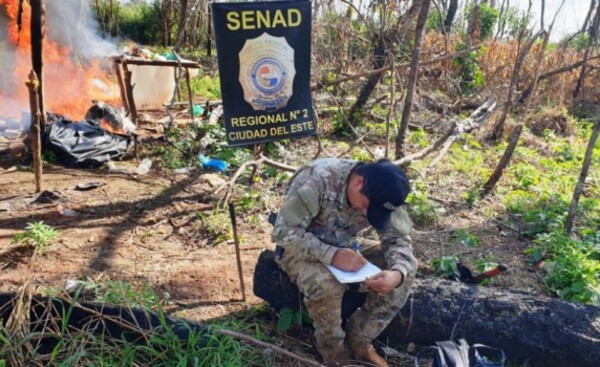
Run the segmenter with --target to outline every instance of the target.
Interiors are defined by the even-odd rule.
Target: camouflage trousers
[[[344,351],[344,340],[347,333],[356,342],[362,344],[370,344],[386,327],[406,302],[414,279],[414,274],[408,274],[402,285],[398,287],[385,296],[361,287],[360,291],[368,292],[365,304],[348,319],[346,325],[346,333],[342,328],[342,299],[348,285],[339,283],[322,262],[308,260],[295,251],[286,249],[282,257],[278,262],[280,268],[288,274],[293,282],[297,284],[304,297],[304,304],[314,322],[316,347],[326,361],[329,357],[334,357]],[[383,269],[387,268],[379,243],[375,241],[361,240],[361,254],[367,259]]]

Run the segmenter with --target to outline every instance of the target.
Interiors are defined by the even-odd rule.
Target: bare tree
[[[598,36],[600,28],[600,1],[599,1],[595,10],[595,14],[590,28],[588,32],[588,44],[584,52],[583,58],[584,62],[573,94],[573,98],[576,99],[578,98],[580,93],[584,87],[585,79],[588,67],[587,63],[590,56],[591,51],[597,43]],[[593,10],[591,6],[590,12]],[[590,16],[590,13],[587,14]]]
[[[527,101],[525,108],[527,110],[535,93],[540,74],[541,66],[546,50],[549,39],[557,17],[564,4],[564,0],[562,0],[551,22],[547,31],[544,35],[542,45],[538,54],[536,67],[533,80],[531,84],[531,92]],[[542,0],[541,5],[541,10],[540,25],[542,30],[544,30],[545,0]]]
[[[396,159],[400,158],[404,155],[403,150],[404,139],[410,119],[411,112],[418,76],[419,64],[423,35],[431,0],[421,0],[421,7],[416,26],[414,39],[414,45],[411,58],[411,63],[408,83],[401,123],[398,127],[398,131],[395,143],[395,155]]]
[[[577,213],[578,205],[580,197],[583,192],[586,180],[589,170],[592,158],[594,147],[600,134],[600,117],[595,124],[587,147],[584,160],[582,164],[582,168],[578,182],[575,187],[567,218],[565,222],[565,231],[569,236],[572,232],[573,226]]]
[[[519,45],[517,49],[517,55],[513,69],[506,102],[501,116],[498,122],[494,126],[491,131],[486,137],[487,140],[492,141],[498,141],[503,133],[505,122],[508,115],[512,110],[514,104],[513,101],[513,96],[518,82],[521,69],[524,61],[536,39],[543,34],[543,30],[534,35],[535,36],[526,37],[526,33],[531,32],[527,29],[522,29],[520,32],[518,37]],[[531,0],[529,3],[529,8],[523,19],[531,13]]]
[[[179,52],[179,49],[183,43],[185,31],[185,27],[188,17],[188,10],[189,0],[181,0],[180,16],[179,23],[176,40],[174,47],[175,52]]]
[[[454,21],[458,7],[458,0],[450,0],[449,3],[445,19],[444,20],[444,29],[446,33],[450,33],[452,25]]]
[[[373,48],[373,69],[382,69],[386,62],[386,57],[394,57],[393,46],[398,43],[401,43],[406,34],[406,30],[410,21],[419,9],[419,2],[413,2],[409,9],[403,14],[398,13],[397,19],[392,19],[389,10],[385,6],[381,7],[382,11],[377,17],[380,22],[379,28],[370,32]],[[359,121],[358,112],[364,108],[368,100],[378,84],[381,77],[381,73],[369,75],[366,82],[361,88],[356,101],[351,108],[349,112],[348,123],[353,126]],[[341,0],[353,7],[355,6],[346,0]],[[363,22],[367,22],[364,17]]]

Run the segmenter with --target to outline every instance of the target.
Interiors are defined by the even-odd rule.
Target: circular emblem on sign
[[[293,80],[295,75],[294,56],[294,49],[289,45],[284,37],[274,37],[265,32],[259,37],[247,40],[239,54],[240,66],[239,80],[244,93],[244,99],[256,110],[275,110],[285,107],[293,93]]]
[[[261,92],[269,94],[279,92],[284,84],[286,75],[285,66],[278,60],[270,57],[259,60],[253,67],[251,76],[255,87]]]

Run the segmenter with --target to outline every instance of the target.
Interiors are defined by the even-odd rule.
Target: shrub
[[[533,262],[545,259],[550,262],[547,267],[548,273],[545,277],[546,284],[562,298],[571,301],[590,304],[600,305],[600,254],[598,244],[592,240],[598,237],[598,233],[583,240],[571,238],[560,231],[554,231],[549,233],[539,235],[534,241],[536,245],[526,251]]]
[[[25,229],[25,232],[15,235],[13,239],[13,243],[21,243],[30,245],[34,247],[35,251],[38,255],[43,255],[48,247],[59,235],[59,231],[41,221],[39,222],[28,223]]]

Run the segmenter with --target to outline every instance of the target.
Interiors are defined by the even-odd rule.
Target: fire
[[[86,61],[74,62],[69,48],[58,44],[45,36],[43,43],[43,78],[44,96],[46,111],[65,115],[75,120],[81,120],[91,105],[91,100],[100,100],[119,104],[118,89],[108,76],[110,74],[100,66],[100,62],[94,62]],[[14,77],[11,88],[0,89],[0,115],[7,112],[18,113],[28,110],[28,93],[25,83],[28,74],[31,69],[31,45],[30,22],[31,10],[28,2],[23,2],[22,26],[20,33],[17,26],[18,8],[19,0],[0,0],[0,17],[4,6],[8,17],[8,30],[9,48],[13,50],[14,56],[12,72]],[[0,73],[11,73],[7,70],[0,70]],[[2,68],[11,67],[3,62]],[[22,111],[15,111],[16,107]]]

